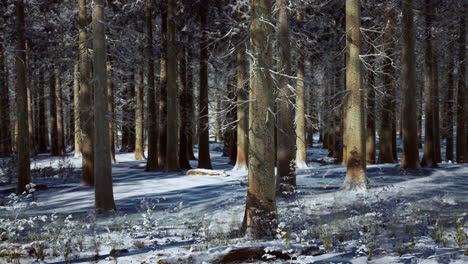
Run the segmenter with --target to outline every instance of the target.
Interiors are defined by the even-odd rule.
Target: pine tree
[[[143,68],[138,66],[137,70],[136,93],[136,97],[135,126],[136,124],[135,133],[135,160],[145,160],[144,153],[144,95],[143,72]]]

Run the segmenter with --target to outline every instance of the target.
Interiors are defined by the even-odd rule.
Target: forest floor
[[[235,263],[262,263],[262,259],[273,263],[468,263],[468,164],[441,163],[439,168],[426,168],[415,170],[401,170],[397,164],[369,165],[368,170],[370,189],[366,192],[348,192],[340,189],[345,175],[345,166],[327,164],[326,151],[317,145],[310,149],[308,167],[297,169],[298,193],[277,199],[279,223],[277,238],[267,241],[250,241],[237,235],[244,214],[247,180],[247,172],[234,172],[226,157],[222,157],[222,143],[213,143],[211,154],[215,175],[188,175],[181,173],[144,172],[145,161],[134,161],[134,153],[118,153],[113,168],[114,195],[118,212],[112,216],[103,217],[94,215],[94,189],[79,186],[81,159],[77,157],[52,158],[46,155],[40,155],[32,161],[34,190],[29,196],[11,196],[15,182],[7,183],[8,166],[6,158],[0,161],[0,234],[0,263],[15,262],[26,263],[148,263],[230,263],[228,258],[240,260]],[[240,258],[249,255],[256,260],[249,262]],[[192,161],[192,166],[196,168],[196,161]]]

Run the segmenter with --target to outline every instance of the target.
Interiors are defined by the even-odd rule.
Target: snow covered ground
[[[33,160],[32,166],[37,177],[33,179],[36,186],[33,195],[26,197],[9,196],[15,183],[0,184],[0,263],[18,260],[22,263],[31,263],[44,256],[44,260],[35,263],[92,263],[96,260],[100,263],[116,262],[121,263],[215,263],[230,251],[249,247],[265,248],[272,263],[468,263],[468,215],[468,164],[441,163],[438,169],[400,170],[397,164],[372,165],[367,167],[371,190],[365,193],[347,192],[340,190],[345,174],[345,166],[310,162],[307,168],[297,170],[298,194],[278,199],[278,237],[269,241],[249,241],[237,235],[243,217],[247,182],[247,172],[232,172],[227,158],[221,156],[222,144],[213,142],[211,155],[214,169],[221,175],[188,175],[181,173],[144,172],[145,161],[134,161],[133,153],[117,153],[117,163],[113,167],[114,195],[118,211],[115,216],[97,217],[93,214],[94,198],[93,189],[79,186],[81,159],[73,156],[53,159],[44,154]],[[309,160],[318,160],[326,157],[326,150],[315,147],[309,150]],[[276,260],[274,252],[283,252],[290,260]],[[197,162],[192,160],[192,166],[196,167]]]

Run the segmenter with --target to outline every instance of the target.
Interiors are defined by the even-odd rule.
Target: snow
[[[211,175],[187,175],[188,171],[178,173],[144,172],[145,161],[134,161],[134,153],[117,153],[113,171],[114,195],[118,211],[114,217],[98,217],[93,214],[94,190],[79,185],[81,158],[70,155],[63,159],[40,155],[31,162],[34,169],[51,167],[55,176],[34,178],[34,184],[48,186],[34,192],[32,197],[12,204],[8,196],[15,185],[3,183],[0,187],[0,232],[22,232],[17,228],[36,228],[27,234],[50,234],[42,239],[50,244],[49,252],[55,244],[60,255],[54,256],[47,255],[43,263],[62,263],[67,241],[78,244],[79,237],[84,245],[82,250],[72,249],[74,263],[89,263],[98,247],[100,264],[114,258],[108,254],[113,249],[128,249],[117,258],[120,263],[156,263],[159,259],[171,263],[211,263],[234,248],[264,246],[268,248],[290,250],[316,244],[320,246],[320,255],[297,255],[295,260],[285,261],[275,260],[274,263],[368,263],[369,252],[373,252],[370,263],[468,263],[468,256],[464,255],[468,242],[463,245],[457,245],[457,229],[467,232],[468,184],[468,164],[440,163],[438,168],[424,168],[416,170],[401,170],[397,164],[369,165],[367,170],[371,188],[366,192],[349,192],[341,190],[346,169],[326,157],[327,152],[316,144],[308,152],[308,167],[297,167],[297,194],[277,199],[279,228],[277,237],[269,241],[250,241],[237,235],[244,214],[247,179],[247,170],[234,170],[227,157],[222,157],[222,143],[211,143],[212,170],[197,170]],[[39,242],[6,240],[0,243],[0,251],[17,244],[22,248]],[[36,258],[24,256],[20,263],[32,263]],[[191,161],[192,167],[196,167],[198,161]],[[75,170],[70,173],[69,166]]]

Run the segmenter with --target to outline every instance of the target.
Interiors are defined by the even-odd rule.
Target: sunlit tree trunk
[[[271,151],[274,147],[275,121],[272,111],[274,104],[272,79],[269,71],[272,66],[272,42],[273,37],[271,25],[264,21],[271,23],[271,0],[251,0],[251,21],[250,25],[251,69],[249,105],[249,142],[248,177],[248,189],[246,201],[246,207],[242,229],[247,237],[257,239],[274,235],[276,224],[276,210],[274,156]]]
[[[80,114],[81,136],[82,166],[81,184],[85,186],[93,186],[94,184],[94,116],[92,111],[93,103],[92,95],[93,91],[90,81],[90,77],[88,47],[87,21],[86,0],[79,0],[79,39],[80,61]]]
[[[237,149],[236,162],[235,166],[233,170],[247,170],[248,156],[248,101],[247,81],[245,45],[240,45],[236,52],[236,59],[237,63],[236,74],[237,98],[237,119],[238,121],[236,129],[237,131]]]
[[[22,194],[26,189],[26,185],[30,183],[31,179],[30,174],[30,150],[28,124],[27,90],[26,77],[27,70],[26,65],[25,25],[24,3],[23,0],[16,0],[15,5],[17,20],[16,38],[17,44],[15,56],[16,78],[17,83],[16,88],[17,99],[16,106],[16,111],[18,127],[18,135],[16,143],[18,163],[17,168],[17,172],[18,178],[16,192],[18,194]]]
[[[198,134],[198,168],[212,169],[209,146],[209,122],[208,99],[208,63],[207,36],[205,31],[207,23],[207,9],[208,3],[204,3],[200,8],[199,14],[200,18],[202,36],[200,44],[200,75],[199,82],[200,80],[199,95],[199,117]]]
[[[401,167],[405,169],[414,169],[419,167],[419,153],[418,146],[419,142],[417,122],[418,117],[417,114],[418,109],[417,97],[418,95],[416,82],[415,49],[415,31],[413,9],[413,0],[403,0],[402,7],[402,39],[402,101],[402,110],[403,152],[402,154]]]
[[[346,92],[344,114],[344,133],[343,137],[344,143],[344,151],[346,155],[343,155],[347,170],[344,184],[344,188],[348,190],[367,189],[367,180],[365,156],[365,138],[363,97],[362,93],[361,72],[361,65],[359,56],[361,51],[360,18],[360,0],[346,0]]]
[[[298,50],[297,70],[296,93],[296,113],[295,117],[296,131],[296,144],[297,148],[296,153],[296,166],[299,168],[307,168],[307,156],[306,133],[306,122],[305,117],[306,105],[305,100],[306,98],[304,82],[305,74],[305,58],[303,50]],[[303,13],[299,12],[297,15],[297,21],[303,21]]]
[[[180,171],[178,147],[179,141],[179,106],[177,80],[177,62],[176,39],[176,26],[175,22],[176,0],[168,0],[167,27],[167,57],[168,55],[167,65],[167,132],[166,157],[165,170],[171,172]]]
[[[136,126],[135,131],[135,160],[145,160],[144,153],[144,97],[143,70],[142,66],[137,68],[136,93],[136,109],[135,114],[136,112],[135,119],[136,117],[135,126]]]
[[[278,81],[277,116],[277,193],[294,191],[296,186],[295,168],[296,140],[294,121],[294,109],[292,103],[293,92],[290,87],[289,82],[289,77],[291,72],[290,67],[290,53],[289,32],[288,11],[287,9],[289,2],[288,0],[277,0],[276,4],[279,9],[279,15],[277,27],[279,55],[278,60],[277,71],[279,72]]]
[[[383,68],[383,87],[384,85],[383,104],[381,110],[381,124],[379,142],[379,163],[394,163],[393,150],[393,139],[395,120],[394,112],[395,76],[395,68],[393,64],[394,59],[395,41],[394,43],[395,31],[395,14],[392,8],[387,11],[386,18],[386,22],[384,36],[384,44],[385,56]]]
[[[107,89],[106,57],[105,22],[104,8],[105,4],[104,0],[94,0],[93,15],[93,37],[94,79],[95,77],[94,93],[95,138],[101,140],[96,140],[94,145],[95,149],[94,158],[96,179],[95,180],[95,206],[97,214],[105,214],[116,210],[113,194],[112,179],[112,169],[111,160],[109,155],[110,151],[109,124],[108,102]]]
[[[147,67],[147,84],[148,86],[146,98],[148,111],[147,111],[148,149],[148,155],[147,160],[146,171],[155,171],[158,167],[158,161],[157,157],[158,149],[158,133],[156,109],[157,108],[156,101],[156,95],[154,73],[153,46],[153,13],[152,0],[146,0],[146,11],[145,15],[146,23],[146,51],[147,61],[146,59]]]

